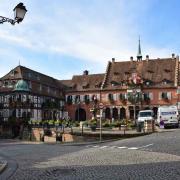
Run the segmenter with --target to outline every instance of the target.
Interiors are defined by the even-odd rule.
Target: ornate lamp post
[[[13,25],[15,25],[15,23],[19,23],[22,22],[27,11],[25,6],[22,4],[24,3],[20,3],[13,9],[14,13],[14,19],[11,19],[6,17],[0,16],[0,24],[3,24],[4,22],[8,22],[12,24]]]

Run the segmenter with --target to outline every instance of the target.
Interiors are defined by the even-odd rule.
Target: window
[[[84,97],[84,101],[87,105],[90,101],[89,95],[85,95]]]
[[[114,97],[113,94],[108,94],[108,97],[109,101],[113,102],[114,101]]]

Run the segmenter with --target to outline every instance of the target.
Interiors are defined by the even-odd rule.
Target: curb
[[[113,139],[104,140],[100,141],[83,142],[78,142],[80,143],[74,142],[75,143],[71,142],[63,142],[65,143],[60,142],[52,143],[44,142],[44,144],[46,144],[53,145],[58,144],[62,146],[81,146],[85,145],[98,144],[109,142],[112,142],[125,139],[132,138],[136,138],[138,137],[148,135],[153,133],[145,133],[147,134],[143,134],[136,136],[138,135],[136,135],[129,137],[125,138],[121,137]]]
[[[3,160],[1,160],[0,163],[0,176],[1,174],[6,168],[8,164],[7,161]]]

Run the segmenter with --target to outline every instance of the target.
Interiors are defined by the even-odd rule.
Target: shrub
[[[80,123],[78,121],[74,121],[76,122],[73,122],[73,126],[75,127],[79,127]]]
[[[110,124],[106,122],[101,125],[104,127],[110,127]]]

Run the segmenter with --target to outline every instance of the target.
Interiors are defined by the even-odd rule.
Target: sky
[[[73,75],[81,75],[84,70],[88,70],[90,74],[101,73],[105,73],[107,62],[114,58],[118,61],[128,61],[132,55],[135,60],[137,53],[139,35],[141,39],[142,54],[144,58],[147,54],[152,58],[158,58],[171,57],[172,52],[176,55],[180,55],[180,4],[179,0],[22,0],[28,11],[22,23],[13,26],[9,23],[0,24],[0,77],[1,77],[20,64],[34,70],[53,77],[57,79],[71,79]],[[13,18],[13,8],[21,1],[13,0],[0,0],[0,16]]]

